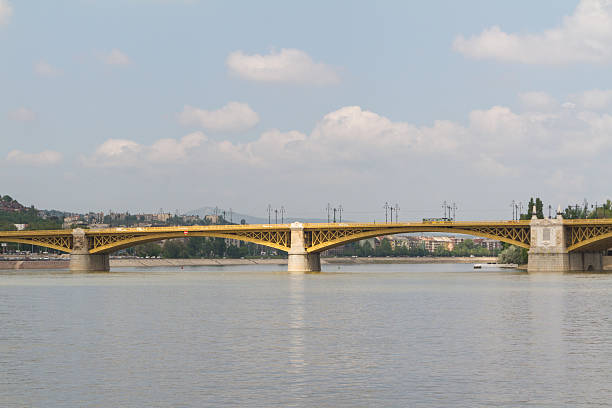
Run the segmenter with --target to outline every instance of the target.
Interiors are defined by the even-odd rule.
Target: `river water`
[[[610,406],[612,402],[612,274],[529,275],[510,270],[473,270],[471,265],[328,265],[322,274],[287,274],[284,266],[154,268],[146,270],[124,269],[105,274],[72,274],[53,271],[0,271],[0,407],[303,407],[433,407]]]

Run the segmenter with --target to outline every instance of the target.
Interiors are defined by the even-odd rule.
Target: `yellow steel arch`
[[[318,244],[307,248],[307,252],[312,253],[324,251],[335,247],[362,240],[379,236],[391,235],[403,233],[430,232],[441,232],[462,234],[483,237],[505,242],[514,245],[524,248],[529,249],[530,244],[507,237],[470,229],[428,226],[413,226],[402,228],[384,228],[366,231],[346,236]]]
[[[72,251],[72,230],[23,230],[21,231],[0,231],[0,242],[21,243],[21,244],[32,245],[54,249],[69,253]]]
[[[54,241],[40,241],[33,239],[22,238],[12,237],[0,237],[0,242],[13,243],[17,243],[30,245],[34,245],[38,246],[57,250],[68,253],[72,253],[72,248],[67,247],[53,242]]]
[[[115,251],[150,242],[171,239],[190,237],[204,237],[225,238],[239,240],[253,243],[285,251],[289,251],[289,246],[281,245],[276,243],[242,235],[236,235],[228,233],[216,232],[191,232],[190,230],[186,236],[182,230],[179,232],[162,232],[154,234],[149,234],[137,236],[130,236],[105,245],[98,246],[89,250],[90,254],[103,253],[110,253]]]
[[[579,249],[594,249],[596,250],[609,248],[612,243],[612,232],[592,237],[578,242],[568,246],[567,251],[570,252],[575,251]],[[608,244],[604,243],[609,240]]]

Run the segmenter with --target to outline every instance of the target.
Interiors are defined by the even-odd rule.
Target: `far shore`
[[[175,259],[111,258],[110,263],[111,268],[144,267],[144,268],[161,267],[210,266],[257,265],[287,265],[287,259],[263,259],[259,258],[251,259]],[[493,257],[376,257],[370,258],[336,257],[332,258],[321,258],[321,264],[452,264],[457,263],[470,264],[474,263],[487,264],[493,264],[497,263],[497,258]],[[19,269],[69,269],[69,259],[53,259],[51,260],[24,260],[0,261],[0,270]]]

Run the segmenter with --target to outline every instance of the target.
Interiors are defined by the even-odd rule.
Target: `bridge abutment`
[[[528,273],[543,272],[564,272],[570,270],[569,257],[566,246],[566,239],[562,216],[558,215],[556,219],[542,219],[532,218],[530,225],[531,236],[530,237],[530,248],[528,254]]]
[[[603,271],[603,256],[602,252],[572,252],[568,254],[569,256],[569,271]]]
[[[562,216],[559,213],[556,219],[540,219],[532,218],[530,225],[531,234],[530,241],[531,248],[528,253],[528,273],[546,272],[591,271],[598,271],[603,270],[603,256],[601,252],[567,252],[567,246],[566,231],[564,227]]]
[[[320,259],[320,253],[308,253],[306,250],[306,245],[303,224],[297,222],[291,223],[291,247],[288,253],[288,272],[321,272]]]
[[[88,248],[87,239],[84,230],[80,229],[75,229],[73,232],[73,249],[70,256],[69,270],[73,272],[106,272],[110,271],[110,263],[108,254],[90,254]]]
[[[78,254],[72,253],[70,257],[69,268],[71,272],[110,272],[109,254],[88,254],[90,253]]]

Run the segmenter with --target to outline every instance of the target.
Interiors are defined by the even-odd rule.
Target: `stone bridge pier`
[[[69,269],[73,272],[110,272],[109,254],[89,254],[87,239],[83,229],[75,229],[73,232],[73,248],[70,257]]]
[[[595,251],[587,252],[568,252],[566,244],[566,231],[563,224],[563,218],[559,210],[556,219],[537,219],[534,214],[530,223],[531,234],[530,239],[531,247],[528,253],[528,273],[546,272],[599,271],[603,270],[603,256],[602,252]]]
[[[303,224],[298,222],[293,222],[290,227],[291,231],[291,245],[290,250],[288,253],[288,272],[321,272],[320,259],[320,253],[308,253],[306,250],[306,245]]]

